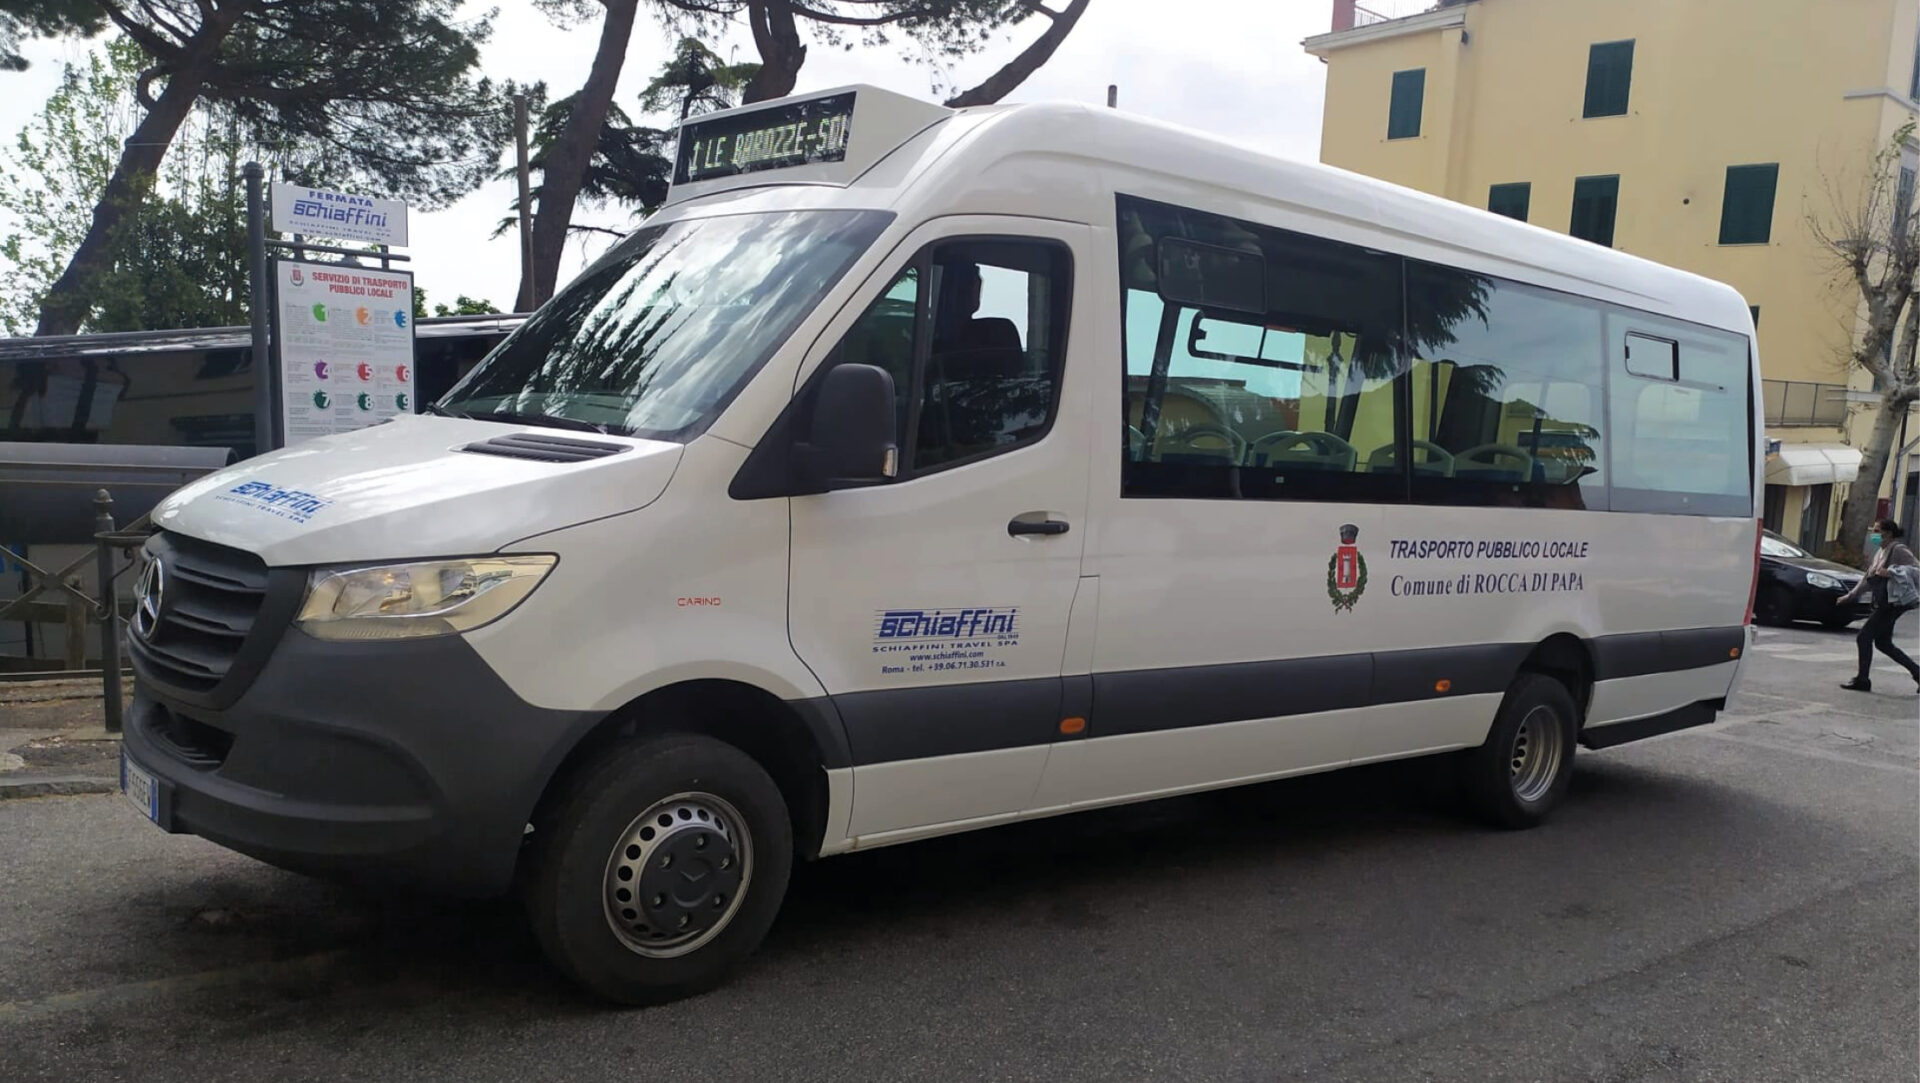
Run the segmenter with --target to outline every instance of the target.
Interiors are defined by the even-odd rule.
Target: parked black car
[[[1831,629],[1839,629],[1868,615],[1871,603],[1864,595],[1842,608],[1835,603],[1861,579],[1861,570],[1818,558],[1770,531],[1764,531],[1760,544],[1760,571],[1755,607],[1756,620],[1768,625],[1785,625],[1797,620],[1816,621]]]

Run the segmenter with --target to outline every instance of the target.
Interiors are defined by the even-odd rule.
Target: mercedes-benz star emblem
[[[165,575],[161,561],[155,559],[148,562],[139,579],[136,588],[136,604],[132,622],[134,631],[142,640],[151,640],[157,628],[162,605],[165,585]]]

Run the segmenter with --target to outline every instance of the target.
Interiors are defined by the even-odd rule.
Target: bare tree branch
[[[1854,556],[1873,516],[1898,422],[1920,395],[1920,375],[1915,372],[1916,346],[1920,346],[1920,234],[1920,213],[1913,175],[1902,166],[1917,124],[1909,121],[1874,158],[1869,172],[1851,193],[1830,178],[1826,186],[1830,206],[1826,214],[1809,213],[1809,233],[1832,258],[1839,276],[1853,285],[1864,313],[1864,326],[1849,351],[1848,362],[1873,376],[1879,399],[1857,479],[1849,488],[1836,547],[1845,555]]]
[[[1038,39],[979,85],[947,100],[946,104],[954,108],[991,104],[999,101],[1045,64],[1070,33],[1088,6],[1091,0],[1073,0],[1067,8],[1057,13],[1050,11],[1036,3],[1029,6],[1047,13],[1053,22]]]
[[[124,33],[152,55],[158,57],[169,57],[178,53],[182,45],[169,41],[126,13],[118,3],[106,0],[100,6],[111,21]]]

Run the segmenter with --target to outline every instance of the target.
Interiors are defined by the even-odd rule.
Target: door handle
[[[1008,523],[1007,531],[1010,536],[1035,535],[1061,535],[1068,532],[1070,526],[1066,521],[1052,519],[1028,520],[1016,517]]]

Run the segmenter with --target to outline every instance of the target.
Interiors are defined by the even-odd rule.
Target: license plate
[[[123,752],[121,760],[121,789],[132,804],[150,821],[158,822],[158,799],[159,789],[152,775],[138,767]]]

